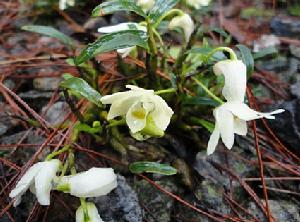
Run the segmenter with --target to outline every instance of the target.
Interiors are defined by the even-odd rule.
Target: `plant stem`
[[[70,148],[70,146],[69,145],[65,145],[63,148],[57,151],[53,152],[46,157],[46,161],[48,161],[52,159],[56,156],[69,150]]]
[[[64,96],[72,112],[75,114],[79,121],[83,123],[84,122],[84,118],[77,108],[74,104],[70,97],[70,96],[67,90],[63,90]]]
[[[197,84],[211,97],[216,101],[221,104],[225,103],[224,102],[210,91],[203,83],[196,78],[194,77],[191,78],[197,83],[195,84]]]
[[[176,89],[174,88],[170,88],[168,89],[155,91],[155,94],[158,95],[168,93],[175,93],[176,91]]]
[[[216,53],[216,52],[221,51],[225,51],[229,53],[230,55],[230,60],[237,60],[237,57],[235,53],[231,48],[227,47],[219,47],[213,50],[207,55],[207,59],[208,59]]]

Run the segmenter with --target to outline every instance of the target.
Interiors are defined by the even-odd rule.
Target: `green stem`
[[[174,88],[170,88],[168,89],[155,91],[155,94],[158,95],[168,93],[175,93],[176,91],[176,89]]]
[[[65,145],[63,148],[57,151],[53,152],[46,157],[46,161],[48,161],[52,159],[56,156],[64,152],[68,151],[70,147],[68,146],[70,145]]]
[[[207,59],[208,59],[216,53],[216,52],[221,51],[225,51],[229,53],[230,55],[230,59],[233,60],[237,60],[237,57],[235,53],[231,48],[227,47],[219,47],[213,50],[207,55]]]
[[[88,214],[88,210],[87,205],[85,198],[80,198],[81,208],[82,206],[84,217],[84,222],[91,220],[90,219]]]
[[[195,84],[197,84],[211,97],[216,101],[221,104],[225,103],[224,102],[210,91],[203,83],[196,78],[194,77],[191,78],[197,83]]]
[[[126,120],[124,118],[120,120],[114,120],[110,121],[110,122],[107,126],[107,128],[110,128],[115,126],[124,125],[126,124]]]

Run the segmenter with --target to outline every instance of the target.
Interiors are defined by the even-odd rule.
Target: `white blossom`
[[[83,172],[79,173],[75,175],[68,176],[64,176],[59,183],[57,187],[68,187],[67,192],[74,196],[79,197],[96,197],[108,194],[110,192],[117,187],[117,177],[112,168],[95,168],[95,167]]]
[[[52,188],[52,182],[55,177],[60,165],[60,160],[54,159],[49,161],[39,162],[30,167],[28,170],[17,184],[15,188],[11,191],[9,195],[11,198],[15,198],[14,202],[14,206],[17,206],[21,202],[21,198],[24,193],[29,189],[37,196],[38,202],[42,205],[50,205],[50,192]]]
[[[144,26],[137,24],[139,23],[133,23],[129,22],[127,23],[121,23],[116,25],[103,27],[99,28],[98,31],[100,33],[108,34],[127,30],[138,30],[142,31],[147,32],[147,28]],[[134,46],[130,47],[128,47],[120,49],[117,49],[117,52],[124,58],[128,56],[131,51],[136,47]]]
[[[174,30],[175,28],[179,28],[183,29],[185,37],[185,41],[188,42],[190,38],[190,37],[193,32],[195,28],[194,22],[193,21],[189,14],[182,14],[184,15],[179,15],[172,18],[169,24],[169,28],[170,30]]]
[[[94,203],[89,202],[87,203],[86,204],[89,220],[87,221],[92,222],[103,222]],[[76,214],[76,222],[86,222],[85,218],[84,217],[84,211],[82,206],[81,206],[77,209]]]
[[[223,88],[222,93],[226,100],[228,101],[232,101],[243,102],[244,100],[245,95],[246,91],[247,71],[246,66],[241,60],[225,60],[216,63],[213,68],[215,75],[219,75],[223,74],[225,78],[225,84]]]
[[[118,92],[111,95],[108,95],[101,98],[101,102],[104,104],[112,104],[108,114],[107,119],[110,120],[116,117],[121,116],[125,116],[127,124],[133,134],[141,131],[146,128],[148,122],[151,120],[155,126],[152,126],[163,134],[170,122],[171,117],[173,113],[172,109],[168,105],[160,96],[156,95],[153,90],[146,90],[132,85],[125,86],[131,90],[124,92]]]
[[[70,6],[75,6],[75,0],[59,0],[59,8],[60,10],[64,10]]]
[[[144,12],[146,12],[152,9],[155,4],[155,0],[137,0],[137,5],[141,7],[142,8]]]
[[[202,7],[208,6],[211,1],[212,0],[186,0],[186,3],[190,6],[195,8],[196,9],[200,9]]]
[[[209,155],[213,153],[218,143],[220,136],[226,148],[231,149],[234,143],[234,134],[243,135],[247,135],[247,125],[246,121],[248,121],[263,118],[272,119],[276,118],[272,115],[278,114],[284,112],[282,108],[269,113],[264,113],[258,112],[252,109],[245,104],[240,102],[227,102],[222,105],[218,107],[214,110],[214,116],[216,121],[214,130],[210,137],[208,144],[207,153]]]

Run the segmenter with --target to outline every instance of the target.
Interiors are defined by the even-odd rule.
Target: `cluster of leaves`
[[[172,128],[183,132],[195,133],[193,126],[201,126],[211,132],[215,125],[206,118],[203,118],[204,114],[210,111],[219,104],[208,96],[203,86],[218,95],[225,79],[212,75],[211,65],[217,61],[227,59],[228,54],[221,52],[215,52],[214,47],[204,38],[200,38],[205,34],[201,26],[196,29],[191,39],[180,47],[163,42],[158,30],[164,30],[162,20],[166,19],[169,11],[178,4],[179,0],[156,0],[153,8],[146,12],[136,4],[136,0],[112,0],[99,4],[92,12],[92,17],[108,15],[118,11],[130,11],[140,16],[147,28],[147,32],[135,29],[131,29],[102,35],[94,42],[84,47],[78,55],[66,61],[71,65],[76,66],[81,73],[81,77],[75,77],[69,74],[65,75],[61,87],[67,97],[72,96],[79,98],[85,98],[93,104],[83,117],[73,109],[79,121],[74,129],[72,140],[76,141],[80,132],[84,132],[93,135],[95,139],[100,141],[107,135],[112,138],[106,138],[106,141],[118,141],[109,143],[113,146],[124,143],[117,129],[117,125],[122,125],[122,120],[106,121],[106,108],[100,101],[102,96],[99,91],[98,80],[101,73],[94,67],[93,58],[100,54],[128,47],[137,46],[139,51],[137,58],[145,64],[143,72],[147,74],[146,78],[132,78],[126,83],[136,83],[140,86],[161,91],[172,88],[176,96],[164,96],[175,112],[175,116],[172,120]],[[24,30],[40,33],[59,39],[62,43],[74,50],[79,47],[76,41],[55,29],[51,27],[39,26],[24,26]],[[162,164],[147,162],[132,163],[129,168],[133,173],[152,172],[171,175],[177,172],[174,168]],[[253,56],[250,50],[245,45],[237,45],[241,58],[246,65],[249,78],[254,71],[254,60],[276,52],[271,50],[260,52]],[[140,72],[140,66],[132,70],[132,66],[126,63],[119,57],[118,62],[120,70],[128,76],[128,72],[136,73]],[[225,31],[217,28],[210,29],[226,39],[224,44],[231,44],[231,38]],[[163,73],[163,77],[159,77],[156,73]],[[201,87],[193,78],[201,82]]]

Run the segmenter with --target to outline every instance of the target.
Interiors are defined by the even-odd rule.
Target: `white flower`
[[[171,117],[173,113],[172,109],[168,105],[160,96],[156,95],[153,90],[147,90],[131,85],[126,85],[126,88],[132,89],[130,91],[114,93],[113,95],[108,95],[101,98],[101,102],[104,104],[112,104],[108,114],[107,119],[110,120],[118,116],[126,116],[126,122],[132,133],[134,134],[146,128],[148,123],[151,122],[151,126],[162,132],[158,133],[163,135],[163,134],[170,122]]]
[[[117,187],[117,177],[112,168],[96,168],[94,167],[84,172],[69,176],[64,176],[59,183],[57,187],[59,191],[61,187],[68,187],[67,193],[69,193],[74,196],[79,197],[96,197],[108,194],[110,192]]]
[[[246,65],[240,60],[225,60],[216,63],[213,68],[215,75],[219,75],[223,74],[225,78],[225,84],[222,93],[226,100],[229,101],[244,102],[244,99],[246,90],[246,86],[247,74]]]
[[[60,10],[64,10],[70,6],[75,6],[75,0],[59,0],[59,8]]]
[[[87,208],[89,219],[88,221],[91,222],[103,222],[94,203],[88,202],[87,204]],[[84,222],[86,221],[84,217],[84,211],[82,206],[81,206],[77,209],[76,214],[76,222]]]
[[[11,191],[9,195],[11,198],[15,198],[14,202],[14,206],[17,206],[21,201],[21,196],[30,188],[31,191],[36,194],[38,201],[41,205],[50,205],[50,192],[52,188],[52,182],[55,177],[60,165],[60,161],[56,159],[51,160],[43,162],[39,162],[30,167],[28,170],[17,184],[15,188]]]
[[[201,7],[208,6],[211,1],[212,0],[186,0],[186,3],[190,6],[194,7],[196,9],[200,9]]]
[[[137,0],[137,5],[141,7],[142,8],[144,12],[146,12],[152,9],[155,3],[155,0]]]
[[[116,25],[103,27],[99,28],[98,31],[99,33],[103,33],[107,34],[117,32],[128,30],[138,30],[142,31],[147,32],[147,28],[144,26],[140,25],[137,23],[121,23]],[[117,52],[124,58],[128,56],[131,51],[136,47],[134,46],[130,47],[127,47],[122,49],[118,49]]]
[[[218,107],[214,110],[214,116],[216,121],[214,130],[210,137],[208,144],[207,153],[209,155],[213,153],[218,143],[220,137],[227,148],[230,149],[232,148],[234,141],[234,134],[243,135],[247,135],[247,125],[246,121],[248,121],[263,118],[272,119],[276,118],[272,115],[284,112],[285,110],[281,109],[268,113],[264,113],[258,112],[249,108],[246,104],[239,102],[227,102],[222,105]]]
[[[193,32],[195,28],[195,27],[194,23],[189,14],[185,14],[177,16],[176,16],[172,18],[169,24],[169,28],[170,30],[174,30],[175,28],[179,28],[183,29],[185,37],[185,41],[188,42],[190,38],[190,37]]]

